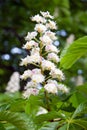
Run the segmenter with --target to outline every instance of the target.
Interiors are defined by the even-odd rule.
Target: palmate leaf
[[[64,67],[62,68],[67,69],[69,68],[81,57],[86,54],[87,54],[87,36],[85,36],[73,42],[70,46],[65,48],[61,54],[60,67]]]
[[[1,110],[0,113],[0,121],[2,122],[6,122],[11,124],[17,127],[18,129],[19,130],[30,130],[28,129],[32,130],[35,130],[34,126],[30,118],[22,114],[18,113],[10,112],[11,111],[7,111],[3,110],[5,111]],[[33,126],[32,127],[32,125],[33,125]]]
[[[72,102],[72,106],[76,108],[79,107],[77,106],[84,102],[87,101],[87,97],[81,92],[80,91],[76,91],[70,98],[69,100],[71,104]]]
[[[40,128],[39,130],[56,130],[58,125],[58,122],[51,122],[53,123],[48,123]]]
[[[83,114],[87,114],[87,102],[83,102],[85,103],[81,103],[77,108],[73,114],[72,117],[72,119],[77,117],[78,116],[82,115]]]
[[[61,130],[66,130],[67,128],[67,124],[66,124],[62,126],[58,129]]]
[[[72,95],[69,100],[70,102],[71,104],[72,102],[72,106],[76,108],[77,106],[78,108],[78,104],[79,105],[83,102],[87,101],[87,83],[84,84],[76,87],[75,91]]]
[[[73,124],[75,124],[85,129],[86,130],[87,130],[87,120],[79,119],[75,119],[77,120],[73,120]]]

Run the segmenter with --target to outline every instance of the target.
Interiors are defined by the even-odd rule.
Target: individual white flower
[[[23,66],[23,65],[27,66],[27,64],[28,64],[30,60],[30,56],[27,55],[25,58],[21,59],[21,61],[20,65]]]
[[[46,45],[45,50],[45,51],[49,52],[53,52],[58,53],[59,51],[56,46],[52,45],[54,44],[48,44],[50,45]]]
[[[34,74],[34,76],[33,74],[31,78],[33,82],[40,83],[44,82],[45,78],[46,77],[41,74]]]
[[[31,80],[34,82],[38,83],[42,83],[45,79],[45,76],[43,74],[42,76],[41,69],[36,69],[38,68],[34,69],[33,68],[32,73]]]
[[[54,53],[50,53],[47,55],[47,59],[52,61],[56,63],[58,63],[60,60],[60,58],[58,57],[59,56]]]
[[[37,82],[33,82],[32,80],[26,84],[25,89],[32,88],[30,87],[34,88],[37,88],[38,84]]]
[[[47,29],[45,25],[41,24],[36,24],[35,29],[34,27],[35,31],[38,31],[40,33],[44,33]]]
[[[50,74],[52,77],[53,78],[57,78],[59,81],[64,80],[64,75],[62,71],[59,69],[55,68],[51,70]]]
[[[32,75],[32,71],[28,69],[29,70],[24,71],[24,72],[20,77],[21,79],[26,80],[26,79],[31,77]]]
[[[42,22],[40,23],[46,23],[46,19],[38,14],[31,18],[33,20],[31,21],[36,21],[38,23]]]
[[[35,68],[36,69],[32,69],[32,74],[41,74],[41,69]]]
[[[38,47],[38,43],[33,40],[29,41],[22,47],[25,49],[31,49],[33,47]]]
[[[58,90],[62,91],[64,93],[68,93],[69,91],[69,90],[65,85],[60,83],[59,85],[58,83],[58,87],[57,85]]]
[[[47,28],[53,29],[57,29],[56,23],[53,21],[49,20],[47,24],[46,25]]]
[[[36,48],[32,48],[32,50],[30,52],[31,55],[37,54],[40,55],[40,48],[38,47]]]
[[[35,31],[33,32],[28,32],[27,37],[26,35],[25,40],[29,41],[33,39],[37,36],[37,32]]]
[[[41,13],[43,17],[48,18],[49,18],[53,19],[54,17],[50,15],[51,14],[47,11],[48,12],[44,12],[40,11],[40,13]]]
[[[46,31],[45,34],[45,35],[49,36],[52,40],[56,40],[57,38],[55,35],[55,33],[49,30],[50,31]]]
[[[42,70],[50,70],[55,69],[55,64],[50,61],[46,60],[42,60],[41,66],[42,68]]]
[[[47,92],[50,93],[56,94],[58,92],[57,87],[54,83],[47,83],[44,87]]]
[[[26,89],[23,93],[23,97],[25,98],[29,98],[31,94],[32,95],[38,95],[39,91],[38,89],[34,88],[30,88]]]
[[[49,36],[45,35],[44,34],[41,38],[40,36],[40,39],[43,45],[48,45],[53,43],[51,42],[53,42]]]
[[[22,60],[20,64],[21,66],[25,65],[26,66],[29,64],[36,63],[40,63],[41,62],[41,58],[39,54],[37,52],[36,54],[29,56],[28,56],[23,59]]]
[[[11,76],[6,88],[6,91],[11,93],[15,93],[15,92],[19,91],[20,87],[20,80],[19,76],[20,76],[18,72],[14,72]]]
[[[37,53],[35,54],[30,56],[30,59],[28,63],[31,63],[29,64],[34,63],[40,63],[41,61],[41,56]]]
[[[56,80],[49,79],[48,81],[47,79],[47,83],[52,83],[56,85],[57,87],[58,85],[58,84]]]

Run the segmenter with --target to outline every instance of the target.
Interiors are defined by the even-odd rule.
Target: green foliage
[[[49,123],[41,127],[39,130],[56,130],[58,125],[58,122],[51,122],[53,123]]]
[[[85,102],[83,101],[78,107],[74,105],[73,105],[74,107],[73,112],[69,110],[73,108],[71,105],[71,107],[68,105],[72,104],[70,103],[75,104],[73,103],[75,100],[73,95],[77,92],[73,92],[67,99],[66,97],[64,102],[64,99],[57,102],[56,100],[52,100],[54,101],[54,105],[52,102],[52,106],[56,106],[55,109],[51,109],[48,113],[44,113],[40,115],[37,115],[38,109],[41,105],[45,106],[45,102],[42,103],[40,95],[43,97],[42,92],[41,90],[40,93],[38,96],[33,96],[32,94],[28,100],[26,100],[21,98],[15,99],[10,99],[6,100],[3,104],[3,100],[2,99],[2,104],[0,107],[0,126],[2,129],[3,130],[23,130],[21,129],[26,130],[52,130],[50,129],[54,130],[58,129],[59,130],[66,130],[64,129],[70,130],[74,130],[79,128],[79,130],[85,130],[87,126],[87,119],[86,115],[87,111],[87,102]],[[77,88],[77,91],[80,90],[81,86]],[[20,105],[23,108],[21,109],[20,110]],[[80,94],[77,95],[80,96]],[[49,98],[50,100],[50,95]],[[67,109],[64,108],[66,107]],[[17,110],[18,107],[18,112]],[[72,101],[71,99],[72,97]],[[83,92],[84,94],[84,91]],[[50,102],[51,104],[51,101]]]
[[[61,61],[60,66],[64,68],[65,69],[67,69],[71,67],[78,59],[87,54],[87,36],[83,37],[73,42],[70,46],[65,48],[62,53],[61,56]]]
[[[28,118],[24,116],[21,114],[8,111],[2,111],[4,110],[0,111],[0,120],[2,123],[6,122],[10,123],[15,126],[20,130],[28,130],[30,128],[32,127],[29,127],[29,120],[28,122],[29,118],[28,116]]]
[[[72,116],[72,118],[76,118],[76,117],[81,115],[82,114],[86,114],[87,112],[87,102],[80,104],[77,108]]]
[[[13,129],[11,129],[12,130],[14,129],[14,130],[16,130],[17,127],[17,130],[27,130],[32,129],[30,130],[35,130],[35,126],[31,117],[25,113],[26,100],[23,99],[19,97],[16,99],[15,100],[15,95],[13,95],[13,98],[9,96],[9,98],[8,98],[4,95],[3,94],[4,98],[0,98],[3,99],[0,101],[2,101],[0,105],[0,119],[1,125],[0,125],[2,128],[3,126],[5,130],[6,127],[6,130],[11,130],[9,129],[12,127]],[[7,100],[5,99],[6,97],[7,99]]]

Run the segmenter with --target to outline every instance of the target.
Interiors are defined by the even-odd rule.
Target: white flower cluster
[[[19,91],[20,87],[20,76],[18,72],[14,72],[10,78],[9,82],[8,83],[6,88],[6,92],[14,93],[15,92]]]
[[[38,89],[37,89],[39,84],[41,84],[48,93],[58,93],[58,91],[67,92],[68,92],[68,89],[62,84],[60,84],[60,81],[64,80],[64,75],[62,71],[58,68],[57,69],[57,65],[60,61],[60,59],[58,55],[59,51],[59,50],[53,43],[57,38],[55,33],[53,32],[56,28],[57,29],[56,23],[53,20],[53,15],[52,17],[48,11],[46,12],[40,12],[40,15],[38,14],[31,18],[32,21],[36,22],[36,24],[33,32],[28,32],[27,36],[25,37],[26,43],[23,47],[23,48],[28,50],[30,51],[30,55],[28,55],[23,59],[21,61],[20,65],[24,65],[27,66],[28,64],[33,65],[38,68],[36,68],[31,70],[29,69],[24,71],[23,75],[21,75],[21,79],[25,80],[29,78],[30,80],[25,87],[25,90],[23,95],[26,97],[29,97],[30,94],[36,94],[38,93]],[[33,90],[34,88],[36,93],[33,93]],[[47,72],[47,76],[46,74]]]

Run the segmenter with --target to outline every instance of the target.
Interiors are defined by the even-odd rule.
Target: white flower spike
[[[33,64],[34,65],[34,69],[28,69],[24,71],[23,75],[19,76],[21,77],[21,79],[25,80],[29,78],[29,80],[25,87],[25,92],[24,90],[23,96],[26,98],[28,98],[31,94],[36,95],[39,93],[38,86],[44,87],[44,91],[48,92],[46,93],[58,94],[59,92],[60,91],[64,93],[67,93],[68,91],[67,87],[60,82],[63,80],[64,80],[64,75],[62,71],[58,68],[57,69],[58,64],[60,61],[59,55],[58,54],[60,50],[53,44],[56,39],[57,41],[56,33],[52,31],[57,29],[56,22],[53,21],[53,16],[51,16],[49,12],[44,12],[40,11],[40,15],[38,14],[32,17],[31,20],[35,22],[36,22],[36,24],[33,32],[28,32],[27,36],[25,37],[26,43],[23,47],[23,48],[28,50],[29,51],[30,51],[29,55],[28,55],[21,61],[21,65],[24,65],[28,67],[29,64]]]

